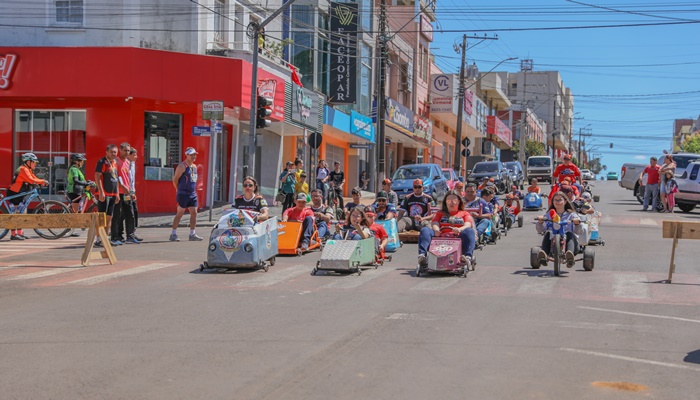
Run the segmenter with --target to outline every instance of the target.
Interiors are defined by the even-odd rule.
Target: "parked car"
[[[546,181],[552,184],[552,175],[554,168],[553,161],[551,157],[547,156],[532,156],[527,159],[527,178],[529,182],[533,177],[541,181]]]
[[[645,168],[649,164],[625,163],[621,169],[619,185],[629,190],[633,190],[633,194],[637,199],[640,204],[643,204],[644,186],[646,183],[646,174],[644,180],[640,185],[639,181]],[[700,154],[690,153],[677,153],[672,155],[676,166],[675,177],[678,178],[688,171],[690,163],[700,159]],[[663,155],[657,159],[662,163],[665,155]],[[679,192],[682,188],[679,181]]]
[[[682,211],[687,213],[691,211],[698,205],[700,205],[700,161],[693,161],[688,163],[684,171],[680,177],[675,177],[678,184],[678,191],[675,195],[676,204]]]
[[[455,186],[456,183],[460,180],[456,172],[451,168],[442,168],[441,171],[443,175],[447,181],[447,183],[449,190],[453,190]]]
[[[618,173],[616,172],[608,172],[607,176],[607,180],[611,181],[612,180],[617,181],[618,179]]]
[[[512,185],[517,185],[521,190],[524,189],[524,182],[525,178],[523,169],[522,164],[518,161],[504,162],[505,167],[510,171]]]
[[[588,169],[582,169],[580,170],[581,174],[581,178],[584,180],[595,180],[595,175]]]
[[[413,182],[417,179],[421,179],[424,187],[423,192],[432,196],[435,201],[439,203],[448,191],[447,181],[443,175],[440,167],[436,164],[412,164],[399,167],[395,172],[392,179],[393,183],[392,188],[397,194],[400,201],[413,191]]]
[[[498,194],[510,191],[511,181],[510,174],[501,161],[485,161],[476,163],[471,171],[468,178],[468,182],[477,184],[485,178],[493,178],[497,189]]]

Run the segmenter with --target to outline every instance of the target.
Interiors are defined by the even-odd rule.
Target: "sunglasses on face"
[[[388,200],[384,199],[377,199],[377,202],[385,202]]]
[[[412,187],[415,189],[421,189],[424,187],[420,186],[416,186],[418,185]]]
[[[241,186],[246,187],[254,187],[254,185],[252,184],[244,184]]]

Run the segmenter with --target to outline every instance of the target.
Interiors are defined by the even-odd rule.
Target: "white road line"
[[[606,330],[635,330],[633,331],[647,330],[653,328],[651,325],[631,325],[608,323],[593,323],[589,322],[567,321],[557,321],[554,325],[562,328],[583,329]]]
[[[603,357],[613,359],[647,364],[665,367],[689,370],[693,371],[700,372],[700,368],[697,368],[684,365],[649,360],[636,358],[604,353],[590,351],[570,348],[559,348],[559,350],[574,353]]]
[[[387,320],[409,320],[424,321],[428,321],[439,320],[440,317],[433,315],[428,315],[408,313],[394,313],[386,317]]]
[[[26,251],[26,249],[16,248],[8,249],[4,249],[0,248],[0,252],[21,252]]]
[[[437,277],[426,278],[421,282],[411,288],[411,290],[432,291],[436,291],[445,290],[456,283],[469,278],[453,277],[439,277],[435,276]]]
[[[689,319],[669,316],[649,314],[632,312],[628,312],[619,310],[607,309],[598,308],[592,307],[580,306],[576,308],[583,309],[605,312],[615,313],[628,315],[648,317],[654,318],[667,319],[685,322],[700,323],[700,320]]]
[[[91,285],[127,276],[148,272],[173,266],[178,264],[170,263],[153,263],[142,266],[115,272],[72,281],[64,283],[68,285]]]
[[[517,291],[518,294],[539,294],[544,295],[552,293],[556,284],[560,281],[559,279],[547,278],[530,278],[522,283],[519,287]]]
[[[646,299],[650,298],[650,291],[649,284],[644,282],[648,281],[647,277],[642,274],[614,274],[613,295],[614,297],[623,298],[627,298]]]
[[[344,289],[349,289],[358,287],[393,270],[387,267],[380,266],[376,271],[374,268],[363,271],[362,275],[350,277],[345,276],[339,277],[335,277],[333,281],[321,287],[323,288]]]
[[[58,268],[30,273],[27,274],[14,276],[3,279],[6,281],[15,281],[35,279],[74,271],[77,270],[73,268],[69,268],[61,267],[63,268]]]
[[[233,286],[240,287],[268,287],[295,277],[304,273],[311,273],[312,267],[308,265],[297,265],[292,267],[281,270],[270,269],[270,272],[262,273],[260,277],[239,282]]]

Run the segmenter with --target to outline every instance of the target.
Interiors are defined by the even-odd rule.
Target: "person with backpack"
[[[21,156],[22,165],[17,169],[11,185],[7,192],[8,197],[31,191],[31,185],[39,185],[46,186],[49,184],[46,180],[36,177],[34,170],[38,162],[38,159],[34,153],[26,153]],[[30,238],[25,236],[22,229],[11,229],[11,236],[10,240],[25,240]],[[24,196],[19,196],[9,200],[13,204],[16,206],[20,204],[24,198]]]

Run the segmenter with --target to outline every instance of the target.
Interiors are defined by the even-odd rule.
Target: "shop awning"
[[[487,116],[487,134],[489,135],[489,139],[494,142],[497,147],[502,150],[512,148],[512,131],[499,119],[495,116]]]

